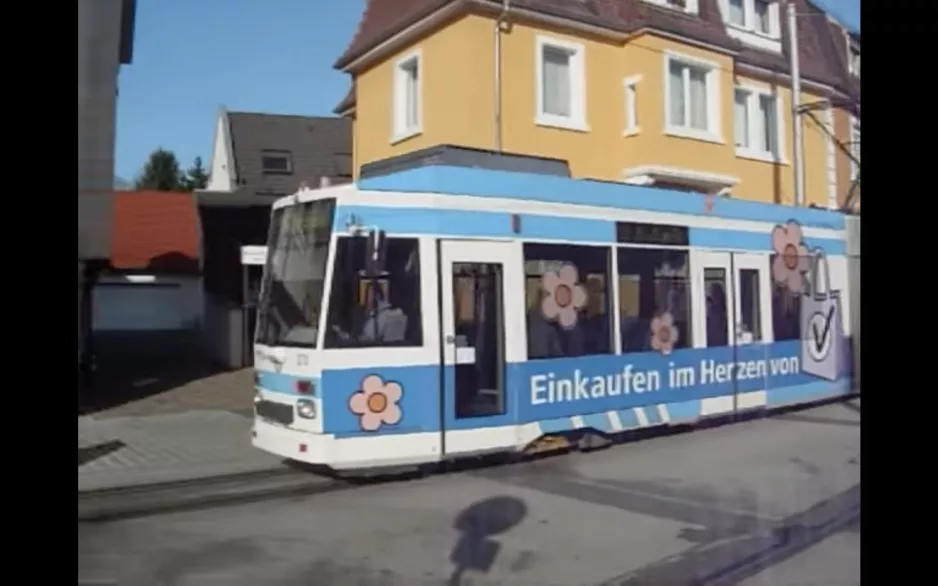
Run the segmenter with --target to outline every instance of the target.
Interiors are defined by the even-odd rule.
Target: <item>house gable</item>
[[[216,118],[210,169],[210,178],[207,187],[207,191],[235,191],[237,176],[233,162],[227,109],[221,108]]]

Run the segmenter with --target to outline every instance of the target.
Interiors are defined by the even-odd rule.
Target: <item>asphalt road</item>
[[[536,462],[314,495],[79,526],[79,580],[90,584],[207,586],[502,585],[559,586],[618,586],[698,584],[793,585],[852,585],[860,583],[860,404],[858,400],[777,417],[628,444],[589,454],[575,454]]]

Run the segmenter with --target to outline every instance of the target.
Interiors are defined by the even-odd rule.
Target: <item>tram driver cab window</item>
[[[414,238],[387,238],[385,269],[376,275],[367,275],[365,268],[367,241],[365,237],[338,237],[325,343],[326,348],[356,348],[387,346],[413,347],[422,345],[418,240]]]

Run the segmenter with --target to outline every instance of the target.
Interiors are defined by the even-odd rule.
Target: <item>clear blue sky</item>
[[[161,147],[175,151],[185,167],[198,155],[209,165],[216,113],[222,104],[232,110],[328,116],[349,87],[347,76],[332,69],[332,64],[351,40],[363,9],[364,0],[138,0],[134,58],[132,65],[122,67],[118,108],[116,170],[120,177],[132,179],[153,149]],[[859,29],[859,0],[816,0],[849,26]]]

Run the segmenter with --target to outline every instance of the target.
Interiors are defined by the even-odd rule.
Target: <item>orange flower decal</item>
[[[665,312],[653,319],[650,324],[651,336],[650,344],[653,349],[665,355],[670,354],[679,338],[679,332],[674,323],[673,317],[669,312]]]
[[[575,327],[578,316],[578,311],[587,303],[587,294],[583,286],[579,282],[579,276],[575,265],[566,264],[557,272],[550,271],[543,275],[541,285],[546,294],[542,302],[541,310],[545,318],[550,321],[556,321],[565,329],[571,329]]]
[[[793,293],[801,293],[803,289],[803,274],[809,270],[809,253],[807,248],[803,243],[803,236],[801,228],[797,223],[790,221],[783,226],[779,225],[774,228],[772,234],[773,249],[776,255],[772,265],[772,272],[773,278],[777,283],[786,285]]]
[[[362,380],[359,390],[352,394],[349,400],[349,409],[359,417],[360,426],[363,431],[376,431],[383,425],[395,425],[402,419],[402,412],[399,403],[403,393],[402,388],[397,382],[385,382],[379,375],[369,375]]]

